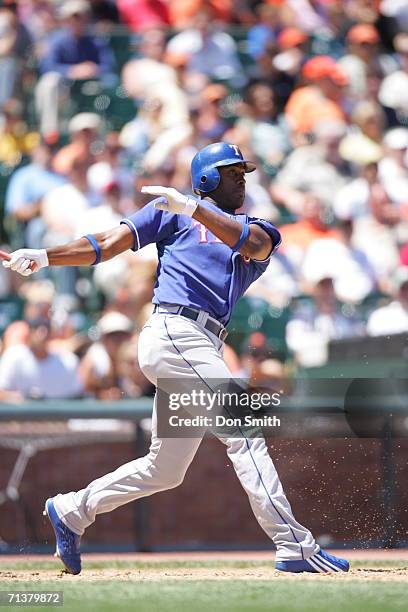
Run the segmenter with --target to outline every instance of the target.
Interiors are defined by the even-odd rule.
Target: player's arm
[[[181,194],[176,189],[154,186],[142,187],[143,192],[163,196],[162,201],[155,204],[156,208],[178,214],[185,214],[195,219],[204,225],[220,240],[246,257],[257,260],[264,260],[268,258],[274,247],[272,239],[266,231],[256,224],[244,225],[238,221],[220,214],[208,208],[195,199]]]
[[[204,225],[218,238],[233,249],[243,237],[244,240],[241,246],[237,249],[242,255],[251,259],[260,260],[267,259],[273,248],[272,238],[260,226],[253,224],[249,225],[247,236],[243,235],[243,225],[237,221],[224,216],[198,203],[197,207],[192,217]]]
[[[63,245],[46,249],[20,249],[10,254],[10,261],[4,261],[3,265],[25,276],[37,271],[41,268],[48,266],[88,266],[96,263],[106,261],[131,248],[134,241],[131,229],[127,225],[123,224],[110,230],[86,237],[80,238]]]

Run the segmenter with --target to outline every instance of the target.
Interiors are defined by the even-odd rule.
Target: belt
[[[214,334],[223,342],[229,333],[222,324],[208,315],[208,313],[188,307],[178,305],[166,304],[154,305],[153,313],[168,313],[180,315],[202,324],[204,328]],[[203,315],[206,320],[202,321],[199,320]]]

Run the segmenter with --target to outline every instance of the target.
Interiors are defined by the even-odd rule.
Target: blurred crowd
[[[237,346],[232,325],[225,357],[233,373],[254,381],[283,375],[288,358],[301,367],[325,364],[329,340],[408,332],[408,3],[403,0],[80,0],[0,1],[0,188],[5,197],[2,213],[2,249],[43,248],[107,229],[149,201],[139,190],[146,184],[170,185],[185,193],[191,192],[189,170],[191,159],[200,147],[222,140],[234,143],[257,164],[257,172],[247,175],[246,213],[271,220],[280,228],[283,242],[265,274],[251,287],[246,298],[255,315],[246,321],[248,333]],[[47,268],[28,280],[0,268],[0,399],[16,401],[24,397],[136,397],[153,393],[137,366],[137,334],[150,314],[157,259],[153,244],[136,254],[128,252],[94,269]],[[273,336],[261,333],[257,313],[260,304],[283,325],[285,352],[277,352]]]

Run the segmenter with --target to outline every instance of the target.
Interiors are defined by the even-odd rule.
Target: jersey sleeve
[[[123,219],[120,223],[128,226],[132,233],[135,241],[131,250],[136,251],[151,243],[158,243],[174,233],[177,229],[177,215],[164,211],[156,209],[154,206],[156,199],[148,203],[144,207],[128,217]]]
[[[270,236],[272,241],[273,247],[269,255],[266,259],[261,261],[268,262],[270,258],[276,251],[279,247],[282,241],[280,232],[278,230],[271,222],[261,219],[249,217],[247,222],[250,224],[255,224],[259,226]]]

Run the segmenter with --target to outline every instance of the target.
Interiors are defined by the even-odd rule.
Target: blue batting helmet
[[[207,145],[195,155],[192,161],[191,165],[192,187],[194,192],[208,193],[214,190],[218,185],[220,181],[220,176],[218,167],[231,165],[241,163],[245,165],[245,172],[252,172],[256,167],[254,163],[244,159],[240,149],[235,145],[223,142]]]

